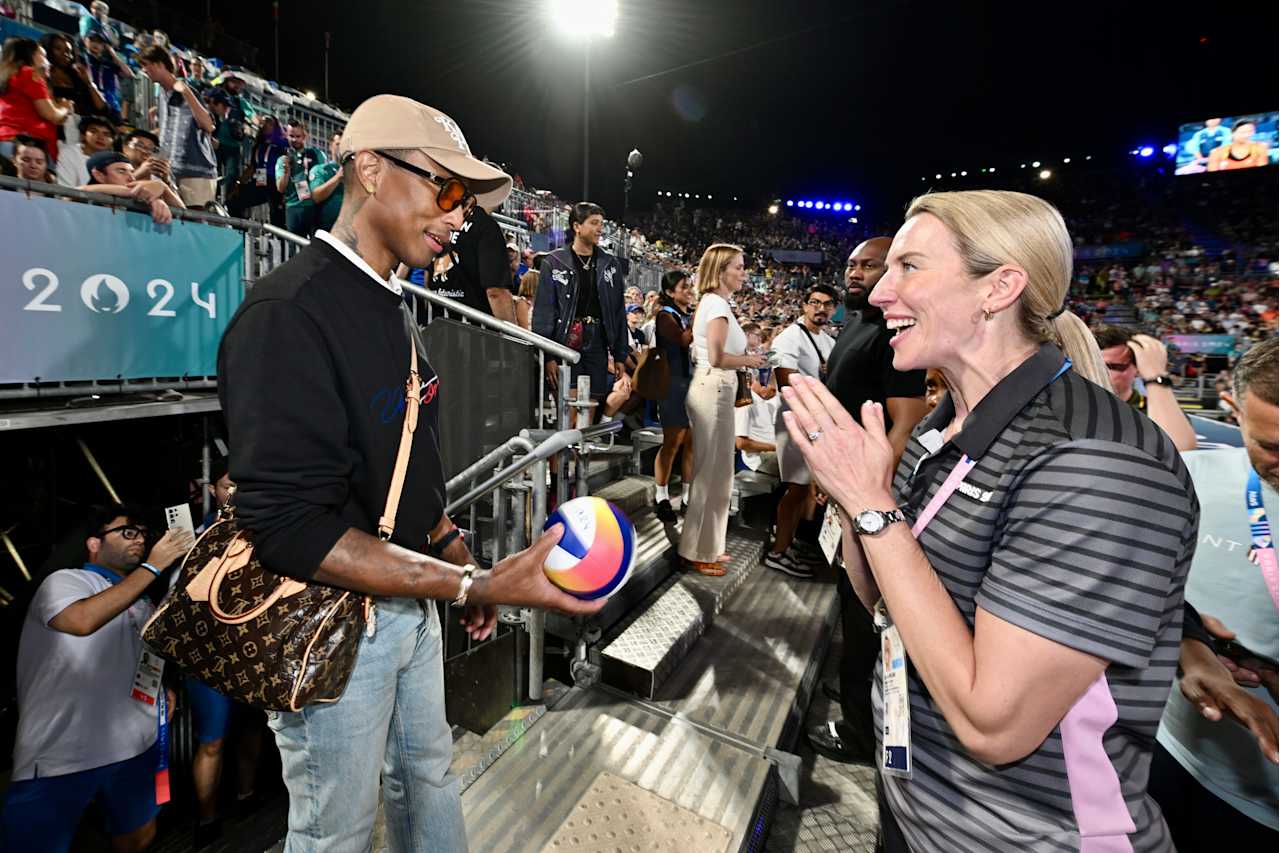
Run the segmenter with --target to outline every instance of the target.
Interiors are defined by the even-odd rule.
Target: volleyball
[[[635,528],[623,511],[608,501],[598,497],[584,496],[566,502],[549,515],[544,530],[558,523],[563,525],[563,534],[558,544],[550,553],[544,565],[544,571],[551,582],[569,594],[585,600],[607,598],[623,586],[629,577],[635,562]]]

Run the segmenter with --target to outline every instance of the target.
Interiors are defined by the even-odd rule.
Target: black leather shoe
[[[675,524],[677,521],[677,515],[669,500],[663,500],[656,503],[655,515],[665,524]]]
[[[823,694],[830,700],[837,703],[841,702],[841,697],[838,679],[828,679],[822,681],[820,686]]]
[[[843,763],[874,764],[874,744],[856,743],[858,739],[842,721],[830,721],[808,730],[808,740],[815,752],[831,760]]]

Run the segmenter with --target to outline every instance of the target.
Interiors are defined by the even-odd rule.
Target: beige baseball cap
[[[453,174],[465,181],[481,206],[490,211],[499,207],[511,192],[512,178],[499,169],[474,157],[457,123],[440,111],[406,97],[385,94],[373,96],[361,103],[352,114],[343,132],[338,157],[363,150],[398,149],[418,149]]]

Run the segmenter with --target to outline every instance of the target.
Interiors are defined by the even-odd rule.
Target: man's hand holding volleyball
[[[488,572],[478,573],[468,596],[469,601],[480,604],[492,603],[513,606],[552,609],[571,615],[587,615],[597,612],[604,606],[605,600],[585,601],[565,593],[548,580],[543,568],[549,555],[559,542],[563,533],[563,525],[557,524],[548,530],[530,547],[499,562]]]

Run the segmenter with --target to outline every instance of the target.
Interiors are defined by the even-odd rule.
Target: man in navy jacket
[[[532,321],[532,331],[582,353],[581,361],[573,367],[572,377],[575,382],[580,375],[590,376],[592,397],[602,398],[608,394],[616,377],[621,377],[630,348],[624,309],[624,271],[619,259],[598,247],[604,221],[602,208],[589,202],[580,202],[572,208],[569,221],[571,236],[569,245],[549,254],[542,262]],[[546,365],[548,385],[554,389],[557,383],[557,363],[549,360]]]

